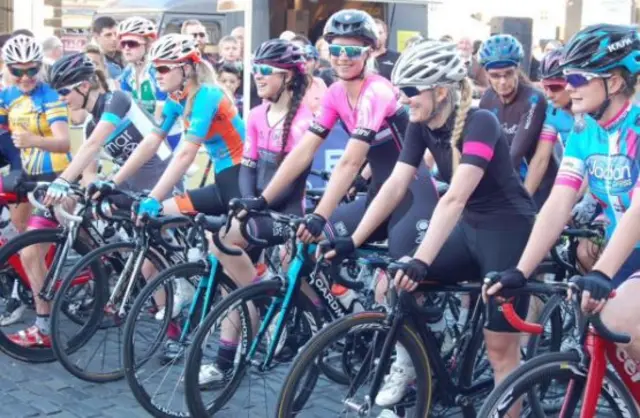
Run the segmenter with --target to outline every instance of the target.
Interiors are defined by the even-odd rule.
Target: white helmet
[[[9,39],[2,48],[2,57],[5,64],[24,64],[34,62],[42,62],[44,57],[43,52],[42,45],[32,37],[24,35],[18,35]]]
[[[140,17],[130,17],[121,22],[118,27],[118,36],[119,38],[125,35],[134,35],[146,38],[149,38],[153,40],[157,38],[157,29],[155,24],[150,20]]]
[[[188,35],[174,34],[167,34],[158,39],[152,46],[149,55],[148,60],[153,61],[184,62],[190,60],[198,63],[201,59],[200,52],[193,37]]]
[[[399,86],[431,87],[454,84],[463,80],[467,74],[467,66],[459,54],[455,44],[446,42],[431,41],[416,44],[404,51],[396,63],[391,75],[391,79],[394,85]]]

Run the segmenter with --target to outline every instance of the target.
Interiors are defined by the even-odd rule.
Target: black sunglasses
[[[22,78],[25,74],[26,75],[31,78],[35,77],[39,72],[41,68],[39,64],[38,66],[27,68],[26,69],[18,68],[13,66],[9,66],[9,70],[12,75],[18,78]]]

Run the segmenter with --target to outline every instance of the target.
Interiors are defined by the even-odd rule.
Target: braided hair
[[[292,79],[288,84],[287,89],[292,92],[292,97],[290,102],[288,111],[283,122],[282,137],[282,144],[278,160],[278,165],[283,161],[290,131],[293,121],[301,105],[309,85],[309,80],[303,72],[298,71],[294,71]]]

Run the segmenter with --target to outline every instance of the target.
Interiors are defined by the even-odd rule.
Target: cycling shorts
[[[239,165],[235,165],[216,174],[215,179],[215,184],[209,185],[202,188],[187,191],[174,197],[176,203],[181,213],[203,213],[209,215],[219,215],[226,214],[228,210],[228,204],[231,199],[241,197],[238,180],[240,167]]]
[[[636,248],[632,253],[627,259],[623,265],[612,279],[613,284],[616,288],[618,287],[627,280],[635,273],[640,271],[640,249]],[[633,279],[640,278],[640,277],[634,276]]]
[[[10,167],[10,171],[22,171],[22,163],[21,159],[20,150],[16,148],[13,142],[10,132],[6,131],[0,134],[0,168],[8,166]]]

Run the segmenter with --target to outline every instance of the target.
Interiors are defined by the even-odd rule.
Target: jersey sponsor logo
[[[112,156],[116,158],[123,159],[127,159],[134,151],[138,144],[128,130],[129,129],[125,129],[121,134],[113,138],[110,142],[105,145],[105,150]]]
[[[561,164],[560,168],[562,171],[566,171],[582,175],[584,168],[584,163],[581,159],[572,157],[564,157]]]
[[[416,228],[418,232],[417,235],[415,242],[416,244],[420,244],[423,240],[426,234],[429,224],[429,220],[424,219],[420,219],[416,224]]]
[[[330,131],[330,130],[325,128],[316,122],[315,121],[309,126],[309,131],[322,138],[323,139],[327,137]]]
[[[621,154],[613,155],[609,156],[601,154],[591,155],[586,161],[586,164],[589,176],[589,184],[592,191],[616,195],[626,193],[630,191],[636,183],[638,178],[638,166],[635,161],[625,155]]]

